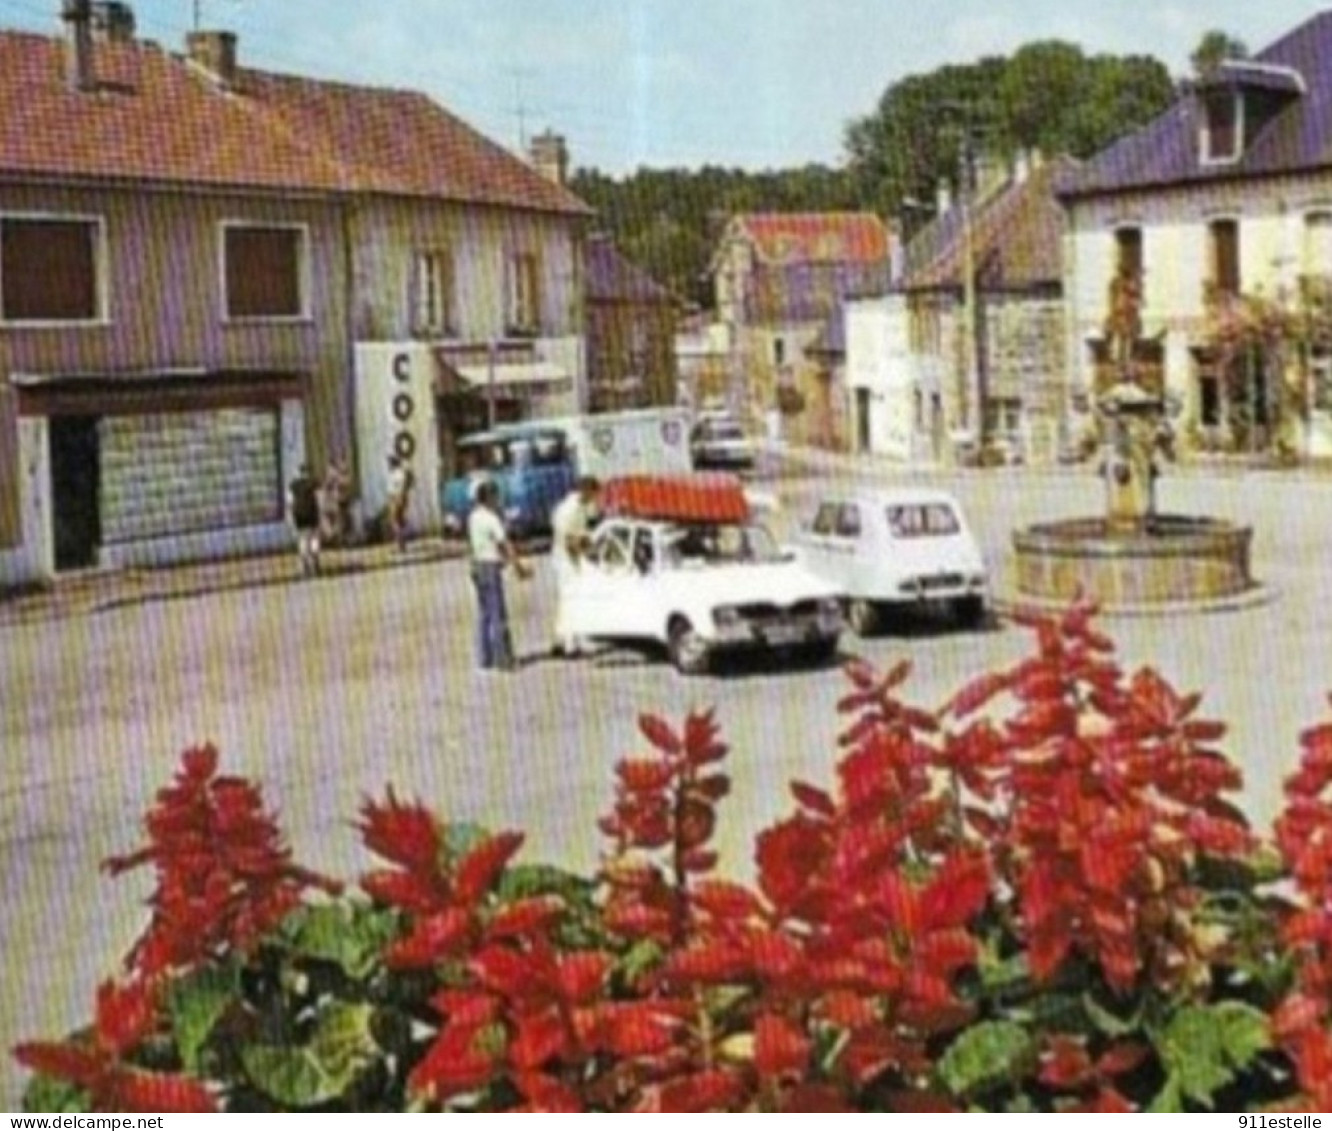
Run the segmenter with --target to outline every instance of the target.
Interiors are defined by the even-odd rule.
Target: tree
[[[1143,56],[1085,55],[1080,47],[1057,39],[1027,44],[1011,57],[985,57],[972,64],[944,66],[926,74],[909,76],[888,87],[874,112],[847,125],[845,139],[849,168],[861,197],[886,214],[898,211],[907,197],[931,197],[940,179],[957,180],[959,131],[969,129],[977,145],[1001,157],[1029,148],[1087,158],[1122,134],[1145,124],[1169,104],[1175,91],[1168,71],[1159,61]]]
[[[1195,49],[1189,57],[1195,78],[1204,78],[1225,60],[1247,58],[1249,54],[1248,46],[1241,40],[1222,30],[1212,29],[1204,33]]]

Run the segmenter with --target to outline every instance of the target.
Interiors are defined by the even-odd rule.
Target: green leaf
[[[1139,1030],[1142,1026],[1143,1014],[1142,1002],[1137,1003],[1129,1015],[1121,1015],[1099,1001],[1090,991],[1082,995],[1082,1006],[1087,1016],[1098,1031],[1113,1039],[1126,1036]]]
[[[498,883],[496,891],[501,901],[506,901],[552,895],[558,896],[570,904],[586,903],[592,896],[595,884],[585,878],[551,865],[529,863],[512,865],[506,868]]]
[[[1225,1087],[1263,1051],[1270,1046],[1266,1015],[1254,1007],[1240,1001],[1227,1001],[1212,1006],[1188,1005],[1178,1010],[1164,1028],[1153,1035],[1153,1040],[1168,1076],[1183,1097],[1209,1107],[1216,1092]]]
[[[175,1041],[183,1066],[188,1073],[198,1074],[200,1070],[200,1054],[216,1026],[239,995],[240,990],[238,972],[235,966],[228,964],[200,968],[171,984],[166,1001],[166,1007]]]
[[[86,1113],[92,1110],[89,1096],[86,1091],[67,1081],[49,1075],[38,1073],[33,1076],[23,1092],[23,1111],[55,1114]]]
[[[345,1094],[380,1051],[371,1033],[374,1007],[363,1003],[332,1002],[320,1012],[311,1040],[305,1046],[253,1045],[242,1050],[242,1062],[252,1084],[271,1099],[290,1108],[308,1108],[324,1104]]]
[[[1168,1113],[1184,1113],[1186,1109],[1178,1078],[1173,1074],[1168,1076],[1162,1089],[1154,1099],[1148,1109],[1149,1113],[1163,1114]]]
[[[378,966],[383,949],[397,936],[399,926],[397,913],[389,909],[377,908],[361,902],[344,902],[315,906],[304,906],[293,912],[283,924],[284,942],[298,955],[335,964],[351,978],[359,981],[368,978]]]
[[[659,966],[663,960],[665,952],[660,944],[650,939],[645,939],[634,943],[620,959],[618,963],[618,970],[627,983],[631,985],[644,975]]]
[[[938,1066],[940,1078],[954,1094],[963,1095],[992,1088],[1007,1083],[1015,1083],[1034,1058],[1035,1048],[1026,1028],[1009,1021],[985,1021],[970,1027],[955,1040],[942,1057]]]

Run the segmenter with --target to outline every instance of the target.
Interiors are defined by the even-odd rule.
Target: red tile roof
[[[890,252],[890,233],[879,217],[869,213],[828,212],[824,213],[759,213],[738,215],[733,224],[752,241],[760,259],[771,264],[789,264],[803,262],[875,263],[888,260]]]
[[[359,191],[446,199],[459,202],[510,206],[551,212],[591,214],[586,204],[419,92],[358,86],[242,69],[239,85],[245,96],[280,118],[291,132],[346,166],[353,186]]]
[[[8,31],[0,38],[0,177],[116,180],[181,185],[297,191],[383,193],[574,214],[588,214],[588,206],[421,94],[241,70],[234,90],[223,90],[193,64],[148,43],[97,44],[94,49],[95,91],[72,91],[65,82],[62,40]]]
[[[224,94],[173,56],[149,45],[98,44],[95,49],[96,91],[74,91],[65,84],[63,42],[52,38],[13,32],[0,35],[0,176],[8,178],[115,179],[177,184],[333,190],[346,186],[343,168],[284,135],[242,99]]]

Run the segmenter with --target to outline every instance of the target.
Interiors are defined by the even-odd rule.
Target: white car
[[[829,660],[835,653],[843,625],[841,593],[799,564],[794,555],[780,551],[766,527],[749,522],[686,522],[634,517],[608,517],[597,527],[590,552],[566,592],[569,631],[586,638],[663,645],[677,668],[688,675],[704,672],[716,654],[732,650],[775,649],[799,652],[812,659]]]
[[[737,471],[751,469],[755,462],[755,448],[739,421],[727,414],[709,414],[701,415],[691,432],[690,449],[694,468]]]
[[[852,488],[830,490],[820,497],[811,522],[803,526],[796,542],[802,560],[810,569],[847,595],[847,620],[858,636],[872,633],[888,609],[943,607],[968,627],[982,623],[990,600],[989,579],[984,559],[957,500],[945,491],[917,488],[867,489]]]

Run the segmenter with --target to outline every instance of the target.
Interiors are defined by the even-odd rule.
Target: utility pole
[[[961,130],[958,153],[959,177],[959,201],[963,248],[963,299],[962,370],[958,389],[961,421],[964,428],[973,432],[972,414],[978,460],[986,449],[988,442],[986,391],[984,387],[977,288],[974,216],[977,199],[975,139],[977,131],[973,106],[968,103],[949,100],[941,103],[941,109],[956,116]]]

